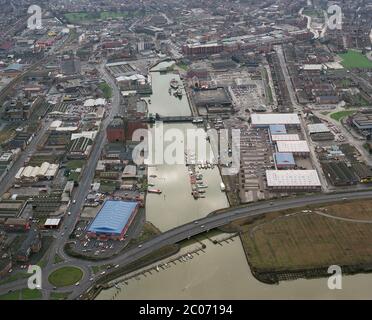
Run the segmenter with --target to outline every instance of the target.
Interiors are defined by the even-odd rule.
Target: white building
[[[272,135],[271,134],[271,138],[273,142],[278,141],[299,141],[300,139],[298,134],[279,134],[275,135],[276,134]]]
[[[291,190],[308,191],[319,191],[321,188],[321,183],[318,175],[316,170],[267,170],[266,173],[267,185],[269,189],[277,191],[287,191]]]
[[[277,146],[277,151],[281,153],[292,153],[295,155],[304,156],[308,156],[310,152],[310,150],[308,144],[306,140],[300,140],[296,141],[278,141],[276,142]]]
[[[261,114],[257,114],[255,113],[251,115],[251,122],[253,127],[263,127],[261,128],[267,127],[271,125],[281,125],[300,126],[300,121],[299,116],[295,113],[283,114],[285,113],[276,113],[268,114],[270,113]]]

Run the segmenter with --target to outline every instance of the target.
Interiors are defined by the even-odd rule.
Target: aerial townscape
[[[190,0],[186,1],[170,0],[0,0],[0,300],[101,300],[202,299],[372,299],[372,181],[372,2],[368,0]],[[342,274],[343,288],[330,287],[328,280],[336,266]]]

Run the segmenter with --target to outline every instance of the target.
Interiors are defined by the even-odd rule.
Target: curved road
[[[136,260],[149,254],[165,245],[174,244],[191,237],[218,227],[223,226],[231,222],[239,219],[253,217],[262,215],[266,213],[309,205],[337,202],[348,199],[348,200],[372,198],[372,190],[351,193],[350,192],[329,194],[322,194],[311,196],[281,200],[273,202],[263,202],[237,208],[232,208],[222,213],[208,216],[202,219],[181,226],[161,234],[150,240],[142,244],[142,246],[131,249],[117,257],[105,261],[104,265],[109,263],[118,264],[122,267]],[[75,290],[75,295],[71,298],[78,298],[80,294],[87,291],[93,284],[89,282],[80,284],[79,290]],[[99,275],[95,277],[95,281],[102,277]],[[95,262],[90,265],[103,264]],[[105,277],[111,272],[106,272]]]

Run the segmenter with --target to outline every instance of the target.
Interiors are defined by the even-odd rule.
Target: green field
[[[20,295],[20,291],[13,291],[15,292],[11,292],[3,295],[0,295],[0,300],[19,300]]]
[[[111,98],[112,96],[112,88],[105,82],[100,84],[99,83],[99,87],[102,91],[105,99],[107,100]]]
[[[22,300],[34,300],[41,299],[42,297],[42,295],[41,291],[36,289],[32,290],[28,288],[24,288],[26,289],[22,289]]]
[[[340,56],[343,60],[341,63],[344,67],[348,69],[361,68],[368,69],[372,69],[372,61],[371,61],[365,56],[361,53],[357,51],[353,50],[349,50],[348,52],[344,54],[340,54]]]
[[[360,200],[352,202],[335,204],[324,206],[306,208],[307,210],[294,209],[268,215],[264,218],[240,226],[241,238],[250,266],[258,272],[274,272],[304,270],[327,267],[334,264],[342,266],[358,266],[362,268],[371,264],[372,260],[372,249],[370,245],[372,237],[372,229],[370,224],[372,213],[372,200]]]
[[[0,296],[0,300],[37,300],[42,298],[42,294],[41,291],[36,289],[32,290],[28,288],[24,288],[24,289],[11,292]]]
[[[83,271],[80,269],[76,267],[63,267],[56,270],[50,274],[48,279],[51,284],[57,287],[62,287],[74,285],[76,283],[81,279],[83,275]]]
[[[50,296],[51,300],[66,300],[71,293],[72,292],[52,292]]]
[[[97,20],[102,20],[115,19],[128,17],[133,16],[137,16],[139,12],[122,12],[108,11],[104,11],[102,12],[93,13],[81,12],[67,13],[63,16],[68,20],[69,23],[75,24],[74,23],[78,24],[83,22],[87,22]]]
[[[85,164],[85,160],[71,160],[66,163],[66,168],[71,169],[69,170],[74,170],[79,168],[83,168],[84,164]]]
[[[347,111],[342,111],[336,112],[331,114],[330,117],[335,120],[339,121],[343,118],[352,114],[356,111],[354,110],[349,110]]]

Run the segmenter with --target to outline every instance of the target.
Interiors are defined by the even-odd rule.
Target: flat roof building
[[[309,154],[310,152],[309,145],[308,147],[307,141],[303,140],[300,140],[296,141],[277,141],[276,143],[277,147],[277,151],[281,153],[292,153],[296,155],[302,155],[304,156]]]
[[[266,173],[267,185],[269,189],[278,191],[301,190],[301,191],[320,190],[321,188],[321,183],[318,175],[316,170],[267,170]]]
[[[313,124],[309,124],[308,127],[307,125],[310,136],[311,134],[322,133],[326,133],[330,132],[330,129],[323,123],[317,123]]]
[[[136,214],[138,210],[138,202],[133,202],[114,200],[107,200],[103,205],[96,217],[91,224],[88,229],[88,234],[93,237],[98,237],[103,240],[111,238],[112,239],[119,239],[123,237],[127,231]]]
[[[274,156],[275,161],[277,169],[287,169],[294,168],[296,165],[294,158],[292,153],[275,153]]]
[[[253,127],[268,127],[271,125],[291,125],[298,126],[300,125],[300,121],[299,116],[295,113],[289,113],[285,114],[279,113],[278,114],[274,113],[270,114],[259,114],[255,113],[251,115],[251,122]]]
[[[299,141],[300,139],[298,134],[276,134],[271,136],[272,141]]]
[[[269,127],[271,135],[286,134],[287,132],[285,125],[270,125]]]

